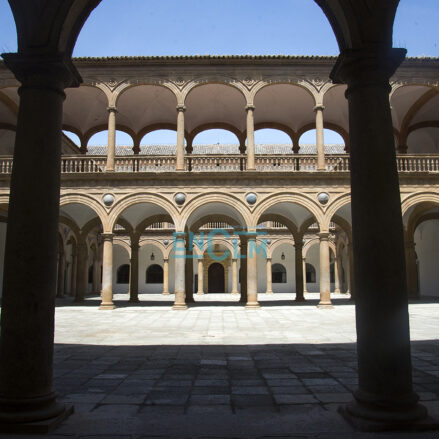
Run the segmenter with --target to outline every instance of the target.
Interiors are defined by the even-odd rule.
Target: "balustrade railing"
[[[256,171],[265,172],[317,172],[317,157],[313,155],[292,154],[288,155],[256,155],[255,160]],[[246,170],[246,155],[186,155],[185,160],[185,171],[190,172],[241,172]],[[172,156],[144,156],[132,155],[132,156],[115,157],[114,173],[149,173],[172,172],[176,171],[176,158]],[[106,169],[106,156],[86,156],[78,155],[76,156],[62,156],[61,169],[62,174],[73,174],[104,173]],[[410,155],[402,154],[397,156],[397,167],[399,172],[406,173],[424,172],[429,173],[439,173],[439,155],[425,154]],[[325,172],[349,172],[349,154],[332,154],[325,156],[326,163]],[[10,174],[12,170],[13,160],[11,156],[2,156],[0,160],[0,174]]]

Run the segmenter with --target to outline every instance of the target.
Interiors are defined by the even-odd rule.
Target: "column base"
[[[245,308],[246,309],[258,309],[260,308],[260,304],[257,302],[247,302]]]
[[[333,304],[331,303],[319,303],[317,306],[317,308],[324,309],[330,309],[334,308]]]
[[[66,406],[57,402],[53,393],[44,397],[12,400],[0,398],[0,433],[27,434],[45,434],[52,431],[63,421],[73,413],[73,405]]]
[[[131,303],[139,303],[140,301],[138,297],[134,297],[136,298],[130,298],[129,301]]]
[[[232,291],[231,294],[234,295],[239,295],[240,294],[239,291]]]
[[[115,307],[114,303],[110,302],[106,302],[105,304],[103,301],[99,307],[99,310],[113,310],[117,307]]]
[[[170,293],[168,291],[164,292],[166,291],[162,292],[162,295],[170,295]]]
[[[266,291],[265,295],[266,294],[271,295],[275,293],[272,291]]]
[[[334,290],[334,293],[339,294],[341,293],[341,290],[338,288]]]
[[[205,293],[201,291],[202,292],[199,291],[195,294],[200,295],[204,295]]]
[[[347,405],[340,406],[338,410],[345,420],[353,426],[356,430],[368,432],[393,431],[420,431],[435,430],[439,429],[439,421],[428,416],[426,408],[417,402],[417,395],[413,394],[412,398],[412,403],[403,403],[400,399],[396,399],[393,403],[390,401],[365,402],[360,400],[358,391],[354,393],[355,400]]]
[[[186,304],[174,304],[172,308],[174,310],[187,310],[188,308]]]
[[[295,301],[298,302],[304,302],[307,300],[302,296],[297,297],[296,295]]]

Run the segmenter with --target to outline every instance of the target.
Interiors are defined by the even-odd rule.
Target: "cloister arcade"
[[[74,294],[74,300],[80,304],[88,293],[101,292],[101,310],[112,310],[117,281],[129,281],[129,301],[136,302],[148,279],[152,279],[150,293],[174,293],[174,310],[185,310],[198,293],[222,289],[237,295],[250,313],[259,308],[258,294],[281,294],[281,282],[296,301],[306,300],[305,290],[318,280],[321,307],[331,307],[331,276],[334,290],[349,292],[355,297],[359,385],[352,402],[342,407],[341,413],[359,429],[413,429],[428,416],[413,388],[411,367],[408,296],[437,295],[437,254],[439,145],[438,59],[404,59],[407,51],[392,47],[392,25],[399,1],[316,0],[332,26],[340,49],[340,57],[252,56],[86,58],[72,60],[71,56],[78,33],[99,0],[74,0],[35,2],[9,0],[17,26],[18,54],[4,54],[0,69],[0,239],[5,237],[0,354],[0,427],[24,431],[30,422],[58,423],[71,413],[52,393],[52,370],[55,294]],[[194,146],[194,136],[210,129],[226,129],[235,135],[239,144],[227,149]],[[292,142],[279,148],[255,144],[255,130],[268,128],[284,131]],[[176,131],[175,142],[166,149],[141,145],[144,136],[161,129]],[[214,236],[210,254],[200,233],[222,225],[231,239]],[[324,128],[337,132],[345,144],[335,148],[325,143]],[[105,147],[97,150],[89,144],[92,135],[105,131],[109,134]],[[316,129],[315,147],[309,149],[300,140],[303,133]],[[252,251],[262,240],[261,231],[267,231],[267,255],[255,255]],[[132,145],[117,145],[117,131],[130,135]],[[222,262],[211,256],[234,249]],[[62,130],[75,134],[80,141],[76,145]],[[199,245],[191,248],[191,235]]]

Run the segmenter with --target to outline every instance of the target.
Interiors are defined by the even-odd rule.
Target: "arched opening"
[[[325,154],[345,154],[345,142],[342,136],[338,133],[333,130],[324,128]],[[303,133],[299,139],[299,143],[300,147],[299,152],[301,154],[317,154],[316,141],[316,131],[314,128]]]
[[[158,129],[150,132],[144,135],[140,141],[140,155],[166,155],[175,156],[176,152],[176,146],[177,134],[175,130],[169,129]]]
[[[208,268],[208,293],[225,293],[225,273],[223,265],[219,263],[212,263]]]
[[[130,276],[130,265],[128,264],[123,264],[117,268],[117,274],[116,283],[119,284],[129,284]]]
[[[282,264],[277,263],[272,265],[272,282],[273,284],[278,283],[287,283],[287,272],[285,268]]]
[[[315,284],[317,280],[316,275],[316,271],[315,267],[311,264],[310,263],[306,263],[306,283],[309,284]]]
[[[96,133],[89,138],[87,145],[87,155],[107,155],[108,133],[107,129]],[[118,156],[131,155],[133,152],[132,147],[133,149],[134,144],[132,136],[125,132],[124,131],[116,130],[116,142],[115,155]]]
[[[145,283],[148,284],[163,284],[163,269],[160,265],[156,264],[153,264],[148,267],[146,271]]]
[[[193,147],[192,154],[239,154],[239,149],[240,143],[238,137],[231,131],[223,129],[207,129],[195,135],[192,144]]]
[[[255,154],[291,154],[293,145],[291,137],[284,131],[278,129],[268,128],[255,129]]]

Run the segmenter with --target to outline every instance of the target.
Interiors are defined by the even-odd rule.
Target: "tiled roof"
[[[194,145],[192,154],[197,155],[222,155],[239,154],[239,145],[215,145]],[[272,154],[279,155],[292,153],[292,144],[278,144],[274,145],[266,144],[255,144],[255,150],[256,154]],[[149,145],[140,147],[140,155],[176,155],[176,145]],[[340,154],[344,153],[344,145],[330,144],[332,145],[325,145],[325,152],[328,154]],[[106,155],[107,146],[88,146],[88,155]],[[126,156],[133,155],[132,146],[116,146],[116,156]],[[299,154],[317,154],[316,145],[306,144],[300,146]]]
[[[72,60],[79,62],[92,62],[101,61],[105,62],[124,61],[170,61],[193,60],[336,60],[338,55],[291,55],[279,54],[277,55],[175,55],[153,56],[122,56],[100,57],[76,57]],[[439,60],[439,57],[420,56],[415,57],[407,57],[406,60],[412,61],[435,60]]]

